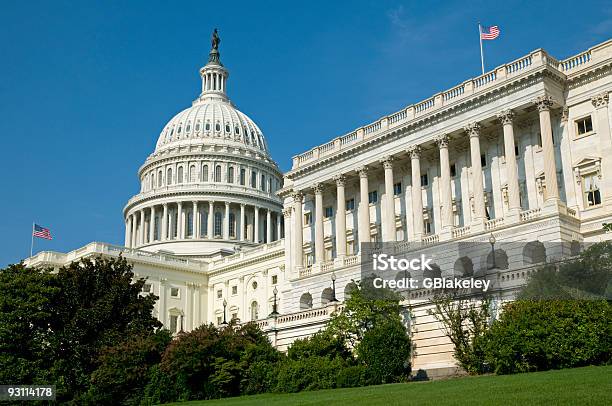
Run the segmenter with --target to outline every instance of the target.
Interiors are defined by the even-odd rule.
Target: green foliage
[[[361,365],[348,366],[339,371],[336,380],[336,386],[339,388],[343,388],[356,387],[363,386],[367,384],[366,375],[366,365]]]
[[[366,376],[368,384],[379,384],[396,382],[409,375],[409,365],[411,346],[410,340],[403,324],[398,320],[393,318],[379,324],[366,332],[356,348],[359,362],[366,366],[367,370]]]
[[[100,358],[100,365],[91,378],[91,387],[86,397],[87,403],[96,404],[113,404],[140,405],[144,390],[150,375],[152,367],[160,362],[162,354],[172,338],[170,333],[166,330],[160,330],[155,335],[133,336],[115,346],[103,349]]]
[[[280,364],[278,372],[277,392],[297,392],[307,390],[314,390],[335,388],[338,374],[346,365],[345,361],[339,358],[331,359],[327,357],[317,356],[311,356],[300,359],[288,359]]]
[[[351,351],[347,348],[341,337],[328,328],[320,331],[309,337],[297,340],[288,348],[287,357],[292,360],[297,360],[315,356],[324,357],[331,359],[338,358],[351,362],[353,358]]]
[[[608,301],[578,300],[544,300],[538,301],[523,300],[506,304],[500,318],[484,336],[486,358],[498,374],[502,374],[574,367],[595,364],[603,364],[611,362],[612,346],[612,306]]]
[[[454,357],[463,369],[472,374],[486,372],[482,337],[489,328],[490,314],[490,300],[486,297],[478,299],[457,292],[455,293],[443,293],[435,296],[431,301],[434,307],[429,313],[435,317],[442,325],[445,334],[454,345]]]

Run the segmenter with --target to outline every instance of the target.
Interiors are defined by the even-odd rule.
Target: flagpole
[[[478,23],[479,33],[480,46],[481,60],[482,74],[484,75],[485,72],[484,67],[483,45],[482,40],[482,32],[481,25],[482,24]]]
[[[35,224],[33,221],[32,225],[31,240],[31,244],[30,257],[34,256],[33,255],[33,251],[34,235],[34,230]]]

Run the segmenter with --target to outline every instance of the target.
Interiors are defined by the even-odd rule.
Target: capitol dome
[[[247,115],[238,110],[230,100],[226,92],[229,73],[221,62],[218,48],[220,40],[215,29],[207,64],[199,71],[202,81],[201,92],[189,107],[175,115],[162,129],[154,151],[139,169],[140,192],[129,200],[124,209],[124,216],[126,223],[125,246],[155,252],[160,251],[195,257],[212,257],[232,253],[241,247],[271,242],[282,238],[284,231],[281,199],[275,194],[282,186],[282,174],[269,154],[268,146],[261,130]]]

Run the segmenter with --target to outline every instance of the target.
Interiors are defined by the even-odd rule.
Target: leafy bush
[[[346,362],[339,358],[330,359],[330,358],[318,356],[312,356],[301,359],[289,359],[279,364],[278,376],[277,391],[282,392],[297,392],[307,390],[314,390],[335,388],[338,375],[341,370],[345,368]]]
[[[355,365],[346,367],[339,371],[338,376],[337,374],[336,384],[338,388],[342,388],[357,387],[366,385],[366,367],[363,365]]]
[[[337,335],[335,335],[330,329],[322,330],[307,338],[295,340],[289,348],[287,353],[287,357],[292,360],[297,360],[315,356],[320,357],[325,357],[330,359],[339,358],[349,361],[353,361],[353,356],[351,352],[346,346],[343,340]]]
[[[507,304],[499,319],[484,336],[486,359],[498,374],[502,374],[574,367],[596,364],[603,364],[611,362],[612,346],[612,306],[606,301],[554,300],[544,300],[538,301],[522,300]]]
[[[366,376],[368,384],[376,384],[396,382],[409,375],[410,340],[408,336],[405,328],[399,320],[394,319],[390,319],[365,332],[363,338],[357,346],[356,350],[359,362],[366,366]]]

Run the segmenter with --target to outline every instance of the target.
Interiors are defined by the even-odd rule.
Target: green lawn
[[[198,401],[176,404],[181,405],[229,406],[234,405],[356,405],[382,405],[386,406],[411,404],[424,405],[498,405],[515,404],[558,405],[562,404],[575,405],[612,405],[612,366],[571,369],[514,375],[466,377],[446,380],[385,385],[346,389],[325,390],[290,394],[268,394],[209,401]]]

